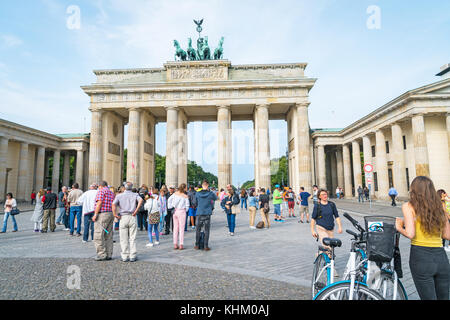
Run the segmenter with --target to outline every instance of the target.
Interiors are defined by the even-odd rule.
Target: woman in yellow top
[[[396,223],[396,230],[411,240],[411,246],[409,264],[413,280],[419,295],[422,300],[449,300],[450,267],[447,255],[442,245],[442,239],[450,239],[450,225],[433,183],[428,177],[418,176],[411,182],[409,202],[405,203],[402,208],[404,218],[397,218]]]

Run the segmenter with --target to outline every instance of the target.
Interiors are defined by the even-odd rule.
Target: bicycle
[[[383,264],[379,265],[379,263],[369,260],[366,254],[367,237],[368,233],[359,223],[346,213],[344,215],[354,226],[360,233],[359,235],[349,229],[345,231],[353,236],[350,255],[344,274],[343,281],[329,284],[318,293],[313,300],[343,300],[350,299],[366,300],[397,299],[408,299],[403,286],[399,280],[393,266],[393,258],[389,265]],[[397,236],[396,241],[399,241]]]
[[[334,251],[335,247],[340,247],[342,244],[341,240],[333,238],[324,238],[322,241],[324,245],[329,246],[331,250],[320,245],[319,244],[318,250],[318,254],[314,262],[313,272],[312,279],[311,287],[312,291],[312,297],[313,297],[324,288],[333,283],[335,272],[335,264],[334,260],[335,258]],[[318,238],[315,239],[318,241]]]

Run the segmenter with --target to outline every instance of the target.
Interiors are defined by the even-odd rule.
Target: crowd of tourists
[[[118,188],[110,187],[105,180],[98,185],[92,184],[86,192],[81,191],[75,182],[70,189],[65,187],[57,194],[49,188],[39,190],[33,199],[35,207],[31,220],[34,224],[34,232],[55,232],[57,225],[64,225],[64,229],[71,236],[83,237],[82,242],[93,241],[97,254],[95,261],[112,260],[113,246],[113,230],[119,231],[122,262],[133,262],[137,260],[136,238],[138,229],[147,232],[149,241],[146,247],[150,248],[160,243],[160,236],[173,234],[173,250],[184,250],[184,234],[190,226],[196,233],[194,249],[210,251],[209,240],[212,214],[217,199],[227,218],[227,226],[230,236],[235,236],[236,216],[241,210],[249,210],[249,229],[269,229],[271,225],[269,215],[272,196],[274,222],[285,222],[285,218],[295,218],[295,205],[299,205],[299,223],[310,223],[311,234],[322,244],[324,238],[333,238],[336,224],[338,233],[342,233],[342,223],[335,203],[329,200],[329,192],[314,185],[312,195],[302,186],[297,194],[292,188],[276,185],[272,193],[264,188],[245,190],[238,190],[230,185],[218,192],[209,189],[209,182],[205,179],[200,186],[187,188],[184,182],[176,188],[163,186],[159,189],[143,185],[136,189],[131,182],[127,182]],[[409,201],[402,205],[403,218],[396,218],[396,228],[399,233],[411,240],[411,247],[409,264],[413,280],[421,299],[449,299],[450,267],[445,251],[449,252],[450,228],[450,200],[444,189],[435,190],[433,183],[428,177],[418,176],[412,182],[410,188]],[[12,211],[18,206],[12,194],[8,192],[4,206],[5,212],[2,233],[6,233],[8,218],[12,217],[14,233],[19,229]],[[394,205],[397,192],[392,187],[389,193]],[[358,197],[361,202],[361,194],[365,195],[366,190],[358,188]],[[338,199],[344,194],[339,187],[336,191]],[[262,220],[255,225],[258,209]],[[313,201],[313,212],[309,213],[309,200]],[[83,220],[84,226],[83,236],[81,234],[81,226]]]

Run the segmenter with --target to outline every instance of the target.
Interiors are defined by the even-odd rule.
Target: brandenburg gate
[[[154,185],[155,125],[159,122],[167,122],[166,141],[166,185],[175,185],[187,182],[187,122],[192,121],[218,121],[218,185],[220,189],[231,182],[231,120],[252,120],[254,127],[255,187],[270,187],[270,170],[269,119],[283,119],[287,121],[289,149],[290,184],[297,190],[301,185],[309,189],[312,183],[312,146],[308,116],[308,95],[316,80],[305,76],[305,63],[266,64],[258,65],[232,65],[229,60],[181,61],[167,62],[162,68],[99,70],[93,71],[97,77],[96,83],[81,88],[90,96],[90,109],[92,113],[92,123],[90,141],[89,182],[105,180],[113,186],[121,185],[123,166],[126,165],[127,180],[139,185],[143,184]],[[124,124],[128,124],[127,163],[123,164]]]

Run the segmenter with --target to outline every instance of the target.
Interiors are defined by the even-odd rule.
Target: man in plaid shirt
[[[113,192],[109,190],[108,185],[106,181],[101,181],[95,200],[96,205],[92,221],[94,221],[94,237],[93,241],[95,245],[97,253],[96,261],[112,260],[113,251],[113,224],[114,218],[112,210],[112,206],[115,196]]]

